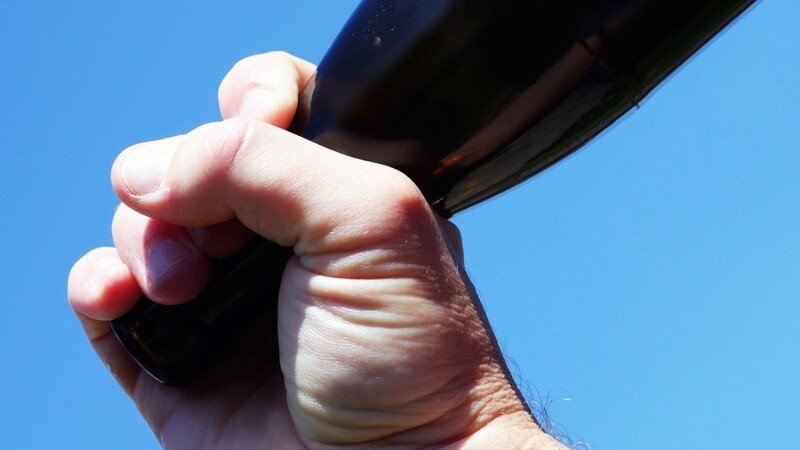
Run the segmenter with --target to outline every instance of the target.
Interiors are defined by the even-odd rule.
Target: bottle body
[[[518,184],[574,152],[640,102],[653,89],[755,0],[615,0],[593,1],[445,0],[434,2],[419,0],[366,0],[361,3],[320,64],[314,80],[305,88],[292,130],[309,139],[342,153],[396,167],[412,178],[436,210],[446,217]],[[198,299],[182,306],[161,306],[144,299],[129,314],[112,322],[112,328],[128,351],[155,378],[170,384],[182,383],[211,361],[210,352],[224,352],[224,340],[257,312],[274,305],[284,265],[292,252],[258,239],[237,254],[218,263],[211,283]]]
[[[440,212],[448,216],[521,182],[575,151],[644,99],[660,83],[751,4],[753,0],[569,0],[565,1],[469,0],[433,2],[417,1],[363,2],[345,28],[359,33],[341,33],[319,67],[303,136],[346,154],[398,167],[411,177]],[[364,150],[390,143],[388,152]]]

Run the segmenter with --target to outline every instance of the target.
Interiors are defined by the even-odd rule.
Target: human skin
[[[125,149],[112,167],[112,185],[122,202],[112,224],[115,248],[94,249],[76,263],[69,278],[69,300],[96,352],[134,402],[165,448],[270,448],[282,449],[413,448],[564,448],[539,428],[516,390],[473,289],[464,272],[458,233],[453,225],[435,215],[413,182],[395,169],[341,155],[285,131],[294,114],[299,91],[313,74],[314,66],[281,52],[246,58],[233,68],[220,86],[219,99],[223,121],[204,125],[186,134]],[[158,303],[177,304],[191,300],[209,279],[209,258],[225,256],[240,248],[253,232],[295,250],[283,276],[276,315],[247,330],[232,359],[185,387],[162,386],[141,372],[110,333],[108,321],[125,314],[143,293]]]

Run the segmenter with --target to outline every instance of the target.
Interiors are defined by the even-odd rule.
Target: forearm
[[[440,282],[450,279],[439,291],[451,293],[436,300],[410,295],[405,291],[428,292],[403,279],[356,280],[316,276],[310,303],[295,311],[303,313],[294,318],[286,317],[283,323],[298,324],[300,341],[291,345],[303,349],[298,357],[284,364],[285,373],[299,385],[287,385],[293,417],[311,439],[308,443],[311,448],[323,448],[349,441],[374,441],[391,448],[409,448],[413,444],[424,448],[529,449],[563,448],[558,442],[544,433],[534,420],[515,386],[472,285],[453,260],[446,259],[446,269],[429,266],[428,273]],[[322,362],[314,360],[321,352],[338,362],[326,371],[298,376],[294,373],[296,367],[320,366]],[[305,328],[315,330],[312,341],[304,342]],[[294,279],[288,279],[284,287],[294,289]],[[370,316],[363,315],[364,304],[370,305]],[[368,266],[379,269],[377,260],[371,260]],[[340,271],[347,265],[337,264]]]

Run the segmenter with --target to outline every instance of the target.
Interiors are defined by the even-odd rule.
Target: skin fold
[[[211,448],[339,449],[356,448],[564,448],[538,427],[514,386],[473,288],[465,274],[458,230],[433,212],[414,184],[401,173],[388,167],[344,156],[285,131],[295,112],[299,91],[314,73],[315,66],[284,53],[268,53],[240,61],[220,84],[219,101],[223,121],[207,124],[180,136],[135,145],[122,152],[112,168],[112,185],[122,203],[111,224],[115,247],[94,249],[76,263],[69,278],[69,300],[98,355],[135,403],[165,448],[186,449]],[[253,232],[295,250],[283,276],[276,314],[247,329],[234,357],[186,387],[163,387],[141,372],[110,333],[108,321],[126,313],[143,293],[158,303],[177,304],[191,300],[204,286],[210,274],[209,259],[229,255],[244,244]]]

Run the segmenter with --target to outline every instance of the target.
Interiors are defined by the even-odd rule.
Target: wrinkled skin
[[[115,247],[92,250],[74,265],[69,282],[69,298],[96,352],[135,403],[165,448],[441,448],[561,448],[539,429],[517,394],[470,283],[464,274],[458,233],[453,225],[435,216],[411,180],[391,168],[343,156],[284,131],[296,110],[298,91],[313,74],[314,66],[281,52],[248,58],[237,64],[221,84],[219,96],[223,122],[204,125],[184,135],[134,146],[121,153],[112,170],[112,184],[122,203],[112,225]],[[142,293],[163,304],[188,302],[207,283],[210,258],[232,254],[254,233],[295,250],[285,271],[276,316],[252,327],[237,348],[239,354],[187,387],[176,388],[159,385],[139,370],[109,332],[108,321],[127,312]]]

